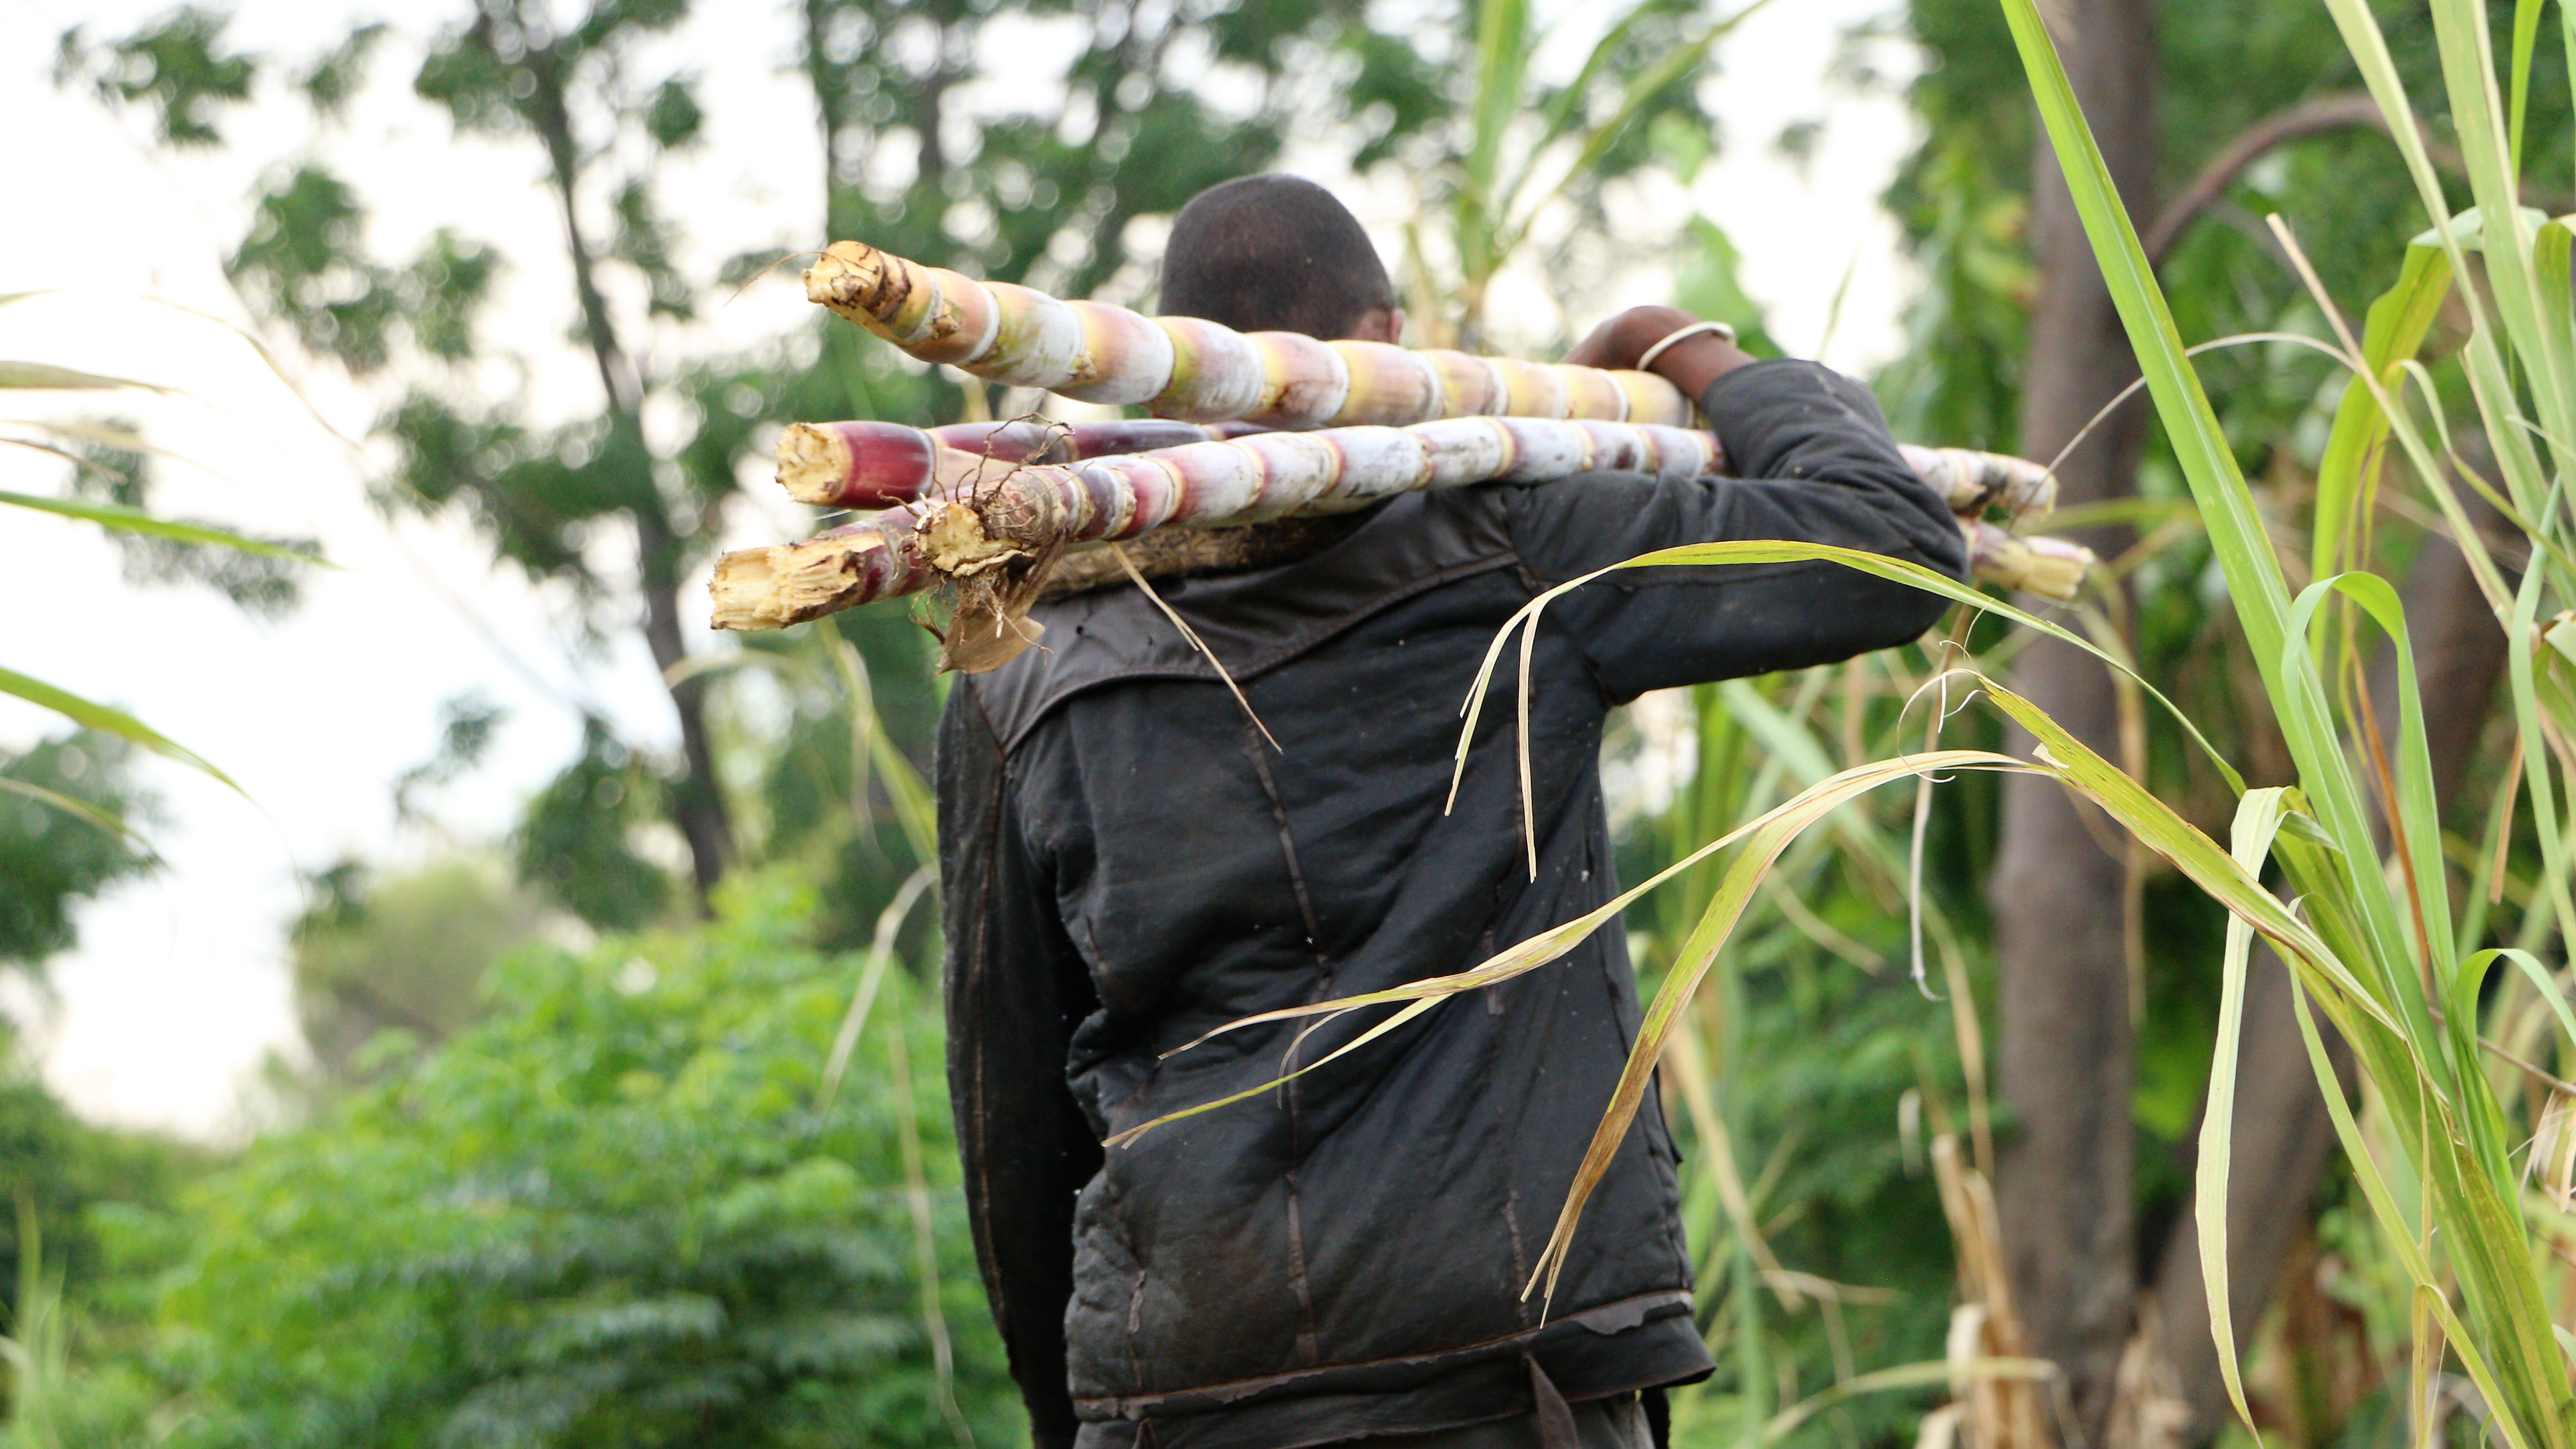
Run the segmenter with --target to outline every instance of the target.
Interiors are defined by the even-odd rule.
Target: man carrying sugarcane
[[[1712,1371],[1695,1322],[1670,1138],[1651,1098],[1590,1201],[1547,1310],[1522,1293],[1639,1024],[1624,932],[1603,929],[1556,964],[1457,1000],[1257,1099],[1171,1123],[1104,1154],[1103,1139],[1175,1111],[1250,1089],[1354,1040],[1386,1010],[1241,1031],[1168,1055],[1243,1016],[1450,974],[1603,903],[1616,891],[1597,758],[1606,711],[1648,690],[1827,663],[1919,637],[1943,608],[1936,597],[1825,563],[1625,573],[1580,588],[1548,609],[1532,657],[1527,825],[1508,710],[1489,711],[1448,809],[1459,706],[1497,629],[1550,585],[1658,548],[1727,538],[1844,544],[1962,575],[1963,540],[1944,500],[1908,469],[1864,389],[1812,362],[1751,360],[1723,329],[1667,308],[1636,308],[1594,330],[1567,360],[1659,372],[1701,403],[1737,475],[1670,483],[1630,472],[1403,495],[1358,516],[1174,535],[1142,568],[1245,692],[1256,726],[1204,656],[1124,574],[1035,607],[1045,645],[954,688],[937,750],[952,1078],[974,1242],[1039,1446],[1151,1449],[1636,1449],[1661,1438],[1661,1390]],[[1162,311],[1252,329],[1392,341],[1403,326],[1384,268],[1351,214],[1310,182],[1263,175],[1212,188],[1179,213],[1162,268]]]

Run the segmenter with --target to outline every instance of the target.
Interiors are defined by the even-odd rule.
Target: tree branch
[[[2260,119],[2227,144],[2157,216],[2142,243],[2151,265],[2160,268],[2176,243],[2195,221],[2225,194],[2245,169],[2273,150],[2292,141],[2335,130],[2362,128],[2384,129],[2384,119],[2375,101],[2364,92],[2345,92],[2305,102]]]

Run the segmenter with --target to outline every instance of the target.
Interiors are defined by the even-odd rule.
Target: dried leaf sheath
[[[1152,318],[1105,303],[1062,301],[1027,288],[980,281],[850,242],[838,242],[804,276],[809,297],[923,361],[949,364],[1005,385],[1042,388],[1086,402],[1147,405],[1160,416],[1200,422],[1247,419],[1283,427],[1402,425],[1449,417],[1500,415],[1687,426],[1694,404],[1660,375],[1402,349],[1382,343],[1318,340],[1284,331],[1244,334],[1198,318]]]

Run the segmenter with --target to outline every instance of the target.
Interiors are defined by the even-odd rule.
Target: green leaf
[[[0,389],[58,391],[142,390],[167,394],[173,389],[137,380],[91,373],[41,362],[0,360]]]
[[[2379,456],[2390,426],[2371,389],[2355,379],[2344,391],[2318,468],[2316,501],[2313,508],[2312,577],[2322,578],[2342,570],[2342,547],[2357,513],[2352,500],[2358,495],[2366,466]],[[2419,244],[2408,247],[2399,280],[2369,306],[2363,340],[2364,363],[2389,391],[2398,387],[2398,362],[2415,355],[2450,288],[2453,275],[2449,260],[2439,247]]]
[[[333,568],[340,567],[316,556],[204,525],[157,517],[141,510],[116,505],[30,495],[0,490],[0,504],[30,509],[95,523],[105,528],[188,543],[227,548],[253,554]]]
[[[73,816],[112,834],[140,843],[140,837],[120,818],[88,803],[32,783],[0,774],[0,792],[17,794]]]
[[[5,668],[0,668],[0,694],[15,696],[67,718],[87,728],[115,736],[200,771],[241,793],[241,787],[216,766],[123,712]]]
[[[2199,1144],[2195,1197],[2196,1231],[2216,1353],[2230,1401],[2250,1429],[2254,1423],[2243,1385],[2230,1308],[2227,1233],[2233,1114],[2253,927],[2243,917],[2229,915],[2222,961],[2222,998],[2211,1078]],[[2286,812],[2291,792],[2283,786],[2248,791],[2240,800],[2231,832],[2231,855],[2248,874],[2259,874]]]

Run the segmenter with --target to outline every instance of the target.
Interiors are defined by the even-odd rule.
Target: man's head
[[[1211,320],[1240,331],[1289,331],[1321,338],[1395,342],[1404,324],[1386,270],[1356,218],[1327,190],[1299,177],[1264,173],[1220,183],[1195,196],[1176,217],[1162,265],[1160,307],[1162,313]]]

